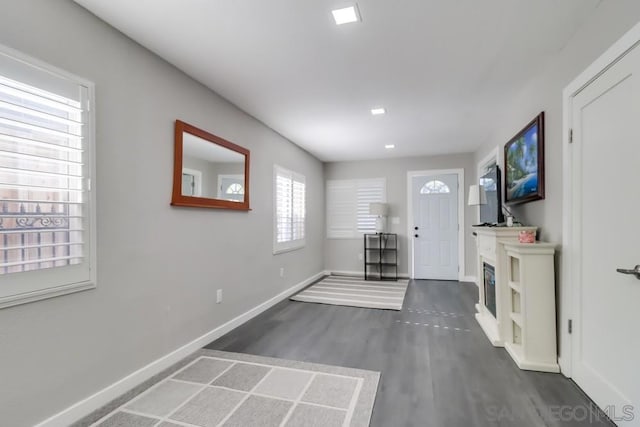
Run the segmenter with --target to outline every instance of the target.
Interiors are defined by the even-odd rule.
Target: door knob
[[[420,228],[416,226],[415,225],[414,229],[417,230]]]
[[[622,274],[635,275],[636,279],[640,279],[640,265],[636,265],[633,269],[622,269],[620,268],[616,269],[617,272]]]
[[[414,234],[414,237],[417,238],[420,236],[418,234]]]

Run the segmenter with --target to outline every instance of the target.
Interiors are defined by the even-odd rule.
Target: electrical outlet
[[[358,254],[358,258],[361,262],[363,259],[363,254],[361,253]]]
[[[216,298],[216,303],[218,304],[222,302],[223,298],[223,293],[222,289],[218,289],[217,291]]]
[[[284,277],[284,269],[282,266],[280,269],[280,277]]]

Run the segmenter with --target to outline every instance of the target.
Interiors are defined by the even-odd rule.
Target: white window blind
[[[0,52],[0,306],[11,305],[21,300],[20,294],[45,294],[47,289],[73,286],[90,280],[89,219],[89,200],[87,185],[89,174],[88,140],[89,126],[86,108],[89,100],[89,89],[86,85],[39,65],[34,65]],[[40,270],[49,270],[46,274],[40,274]]]
[[[355,203],[357,191],[356,182],[352,180],[331,180],[326,182],[326,200],[327,212],[326,216],[327,224],[327,238],[353,238],[356,236],[357,224],[356,220],[357,216],[357,204]]]
[[[277,253],[302,247],[305,243],[306,191],[305,176],[275,165],[274,170],[274,253]]]
[[[326,189],[327,193],[326,199],[327,207],[327,238],[357,238],[360,234],[375,232],[376,217],[369,214],[369,204],[375,202],[386,202],[386,178],[375,178],[373,179],[351,180],[331,180],[327,181]]]
[[[381,178],[375,179],[359,180],[357,183],[357,192],[356,196],[357,204],[357,230],[361,233],[372,233],[376,231],[376,215],[369,215],[369,204],[375,202],[386,202],[386,179]]]

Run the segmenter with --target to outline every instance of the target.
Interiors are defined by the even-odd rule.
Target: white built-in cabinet
[[[498,347],[504,347],[521,369],[551,372],[558,372],[556,340],[556,315],[554,262],[555,244],[538,242],[531,244],[519,243],[518,237],[521,230],[536,231],[537,227],[472,227],[476,237],[478,259],[477,263],[479,296],[476,319],[492,344]]]
[[[554,262],[555,244],[538,242],[532,244],[515,243],[505,244],[507,260],[507,273],[509,318],[506,324],[504,342],[504,347],[521,369],[551,372],[559,372],[559,366],[557,362],[555,285]]]

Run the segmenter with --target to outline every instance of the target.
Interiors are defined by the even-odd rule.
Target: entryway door
[[[640,426],[640,311],[640,276],[630,271],[617,272],[617,269],[632,270],[640,263],[640,199],[638,191],[640,183],[640,48],[636,47],[576,95],[572,102],[572,115],[573,143],[569,147],[573,166],[572,188],[574,261],[572,267],[574,288],[572,376],[575,382],[620,426]],[[630,419],[631,404],[634,408],[635,420]]]
[[[412,178],[412,188],[413,228],[410,236],[413,240],[413,256],[414,278],[419,279],[458,280],[458,174],[444,174],[432,176],[416,176]]]
[[[218,198],[220,199],[238,201],[244,201],[244,175],[218,175],[218,183],[219,191]]]

